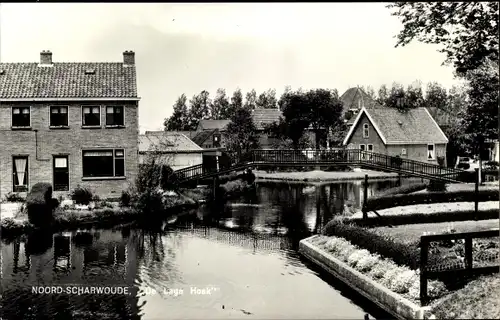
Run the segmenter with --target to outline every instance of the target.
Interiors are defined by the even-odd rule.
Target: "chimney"
[[[135,65],[135,53],[132,51],[124,51],[123,56],[123,63],[125,66],[134,65]]]
[[[40,53],[40,65],[52,65],[52,53],[49,51],[45,51],[45,50]]]

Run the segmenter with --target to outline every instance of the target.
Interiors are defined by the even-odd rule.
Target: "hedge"
[[[415,224],[426,223],[435,223],[457,221],[479,220],[498,219],[499,209],[492,209],[479,211],[476,215],[474,210],[462,211],[455,212],[451,211],[432,213],[418,213],[399,215],[388,215],[379,217],[377,216],[371,215],[365,220],[362,218],[356,218],[348,219],[349,222],[360,226],[379,226]]]
[[[392,259],[397,265],[404,265],[414,270],[418,269],[420,265],[420,243],[414,243],[408,244],[400,242],[389,236],[385,235],[384,236],[370,232],[371,229],[353,224],[345,223],[341,220],[331,220],[325,227],[323,231],[323,235],[341,237],[360,247],[369,251],[374,254],[378,254],[385,258]],[[438,254],[429,253],[428,260],[428,265],[438,265],[442,259]]]
[[[385,196],[399,194],[408,194],[426,189],[428,185],[425,183],[419,183],[415,184],[405,185],[388,189],[381,193],[380,196]]]
[[[421,193],[397,195],[391,195],[368,199],[364,208],[366,211],[380,210],[394,207],[421,204],[442,203],[451,202],[475,202],[477,197],[477,202],[494,201],[499,201],[499,192],[496,190],[479,190],[477,195],[472,191],[468,191],[444,192],[437,192]]]
[[[39,227],[46,226],[52,223],[53,218],[52,211],[57,204],[55,203],[56,199],[52,200],[52,185],[48,183],[36,183],[28,194],[26,200],[26,205],[28,216],[29,222],[35,226]]]

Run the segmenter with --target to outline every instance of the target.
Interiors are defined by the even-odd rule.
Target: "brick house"
[[[78,186],[87,187],[101,197],[116,197],[135,180],[138,168],[138,109],[139,99],[137,95],[135,57],[134,51],[123,52],[123,62],[87,62],[53,63],[51,52],[42,51],[39,63],[0,63],[0,194],[3,198],[9,191],[24,194],[37,182],[47,182],[52,184],[56,196],[65,196]]]
[[[404,113],[392,108],[383,107],[369,108],[363,107],[356,117],[342,144],[350,149],[357,149],[415,160],[428,162],[438,164],[438,157],[443,157],[444,163],[446,163],[446,146],[448,142],[447,138],[426,108],[419,108],[411,109]]]

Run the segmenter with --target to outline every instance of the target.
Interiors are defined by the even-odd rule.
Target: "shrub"
[[[178,176],[175,173],[169,166],[157,164],[153,158],[152,160],[145,164],[140,165],[138,175],[136,181],[136,188],[138,193],[142,193],[149,189],[155,189],[159,187],[165,190],[177,189]]]
[[[416,213],[399,215],[395,215],[376,217],[370,217],[365,220],[358,218],[349,219],[349,223],[361,226],[383,226],[392,225],[392,226],[409,224],[434,223],[456,221],[466,221],[471,220],[471,217],[475,217],[475,213],[473,209],[466,211],[460,211],[456,212],[450,211],[433,213],[429,214],[425,213]],[[498,209],[487,210],[479,211],[477,215],[477,220],[498,219]]]
[[[28,194],[26,200],[26,206],[28,213],[28,218],[30,223],[37,227],[42,227],[47,225],[51,223],[53,219],[52,211],[55,203],[52,200],[52,185],[48,183],[36,183]]]
[[[132,197],[131,198],[131,194],[127,191],[122,191],[120,198],[120,206],[122,207],[126,207],[130,206]]]
[[[437,159],[438,165],[441,167],[445,167],[445,157],[443,156],[438,156]]]
[[[427,190],[431,192],[445,192],[447,189],[447,185],[445,182],[436,180],[430,180],[430,182],[428,186],[427,185]]]
[[[428,184],[424,183],[416,183],[418,184],[413,184],[396,187],[388,189],[381,193],[380,196],[384,196],[396,194],[408,194],[426,189]]]
[[[5,200],[9,202],[25,202],[25,199],[18,194],[16,193],[10,192],[5,196]]]
[[[77,186],[71,195],[71,199],[77,204],[83,205],[87,205],[91,202],[93,198],[93,194],[92,193],[89,189],[80,187],[81,186]]]
[[[397,267],[394,262],[388,259],[382,259],[377,262],[372,268],[369,273],[369,276],[376,280],[382,278],[387,271],[388,270],[392,269]]]
[[[369,251],[365,249],[360,249],[362,250],[356,250],[347,258],[347,262],[351,267],[355,267],[360,260],[369,256],[370,256],[370,252]]]
[[[414,284],[414,283],[419,281],[419,278],[414,270],[404,270],[393,279],[390,289],[395,292],[401,294],[408,293],[410,289]]]
[[[371,254],[369,255],[361,258],[356,265],[356,268],[358,271],[365,272],[371,271],[377,264],[380,259],[381,259],[380,255],[376,254]]]
[[[160,214],[164,210],[163,205],[162,198],[162,194],[156,190],[151,189],[146,191],[139,194],[136,205],[139,210],[144,214],[151,216],[155,216]]]

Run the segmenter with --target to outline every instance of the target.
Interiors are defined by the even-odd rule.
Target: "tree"
[[[189,130],[196,130],[197,127],[200,120],[205,119],[210,119],[209,93],[204,90],[198,95],[194,95],[190,101],[189,122]]]
[[[384,105],[389,95],[387,86],[385,84],[381,86],[378,91],[378,96],[376,100],[379,104]]]
[[[251,91],[246,94],[246,98],[244,106],[246,108],[249,110],[254,110],[256,107],[257,95],[255,89],[252,89]]]
[[[233,157],[237,156],[237,160],[241,160],[242,156],[248,153],[250,150],[258,148],[259,144],[259,138],[256,127],[252,120],[251,111],[245,108],[239,108],[230,119],[231,120],[227,127],[227,146],[229,153],[233,155]]]
[[[305,94],[298,92],[289,91],[291,92],[285,92],[280,98],[278,103],[283,114],[283,124],[281,125],[286,127],[282,129],[292,141],[294,149],[298,149],[300,140],[306,129],[310,126],[309,107]]]
[[[432,115],[432,112],[436,112],[436,113],[440,111],[447,112],[446,107],[447,107],[448,97],[447,90],[437,82],[428,83],[424,100],[425,100],[425,105],[429,110]]]
[[[397,109],[403,112],[409,109],[414,108],[420,107],[424,106],[424,99],[422,90],[420,85],[412,85],[408,86],[406,90],[403,85],[395,82],[388,93],[387,88],[384,84],[379,91],[379,102],[383,105],[388,107]]]
[[[481,172],[482,164],[482,155],[484,144],[489,139],[498,139],[499,85],[499,76],[498,63],[487,59],[478,69],[468,71],[466,77],[469,82],[467,90],[469,101],[463,115],[464,130],[469,136],[473,144],[474,149],[479,158],[479,169]]]
[[[339,98],[337,90],[318,89],[311,90],[306,93],[306,101],[308,108],[308,119],[310,124],[314,128],[316,137],[315,141],[316,149],[319,149],[320,141],[320,132],[328,133],[331,128],[337,128],[343,124],[342,112],[343,104]]]
[[[228,119],[232,117],[232,116],[235,112],[243,107],[243,96],[241,90],[242,89],[237,88],[234,92],[232,98],[231,96],[231,101],[229,110],[227,116]]]
[[[178,131],[189,130],[189,111],[187,105],[187,98],[185,94],[181,94],[176,101],[173,107],[173,112],[172,116],[164,120],[164,126],[165,130],[170,131]]]
[[[376,99],[376,95],[374,89],[372,88],[374,87],[368,86],[365,91],[369,97],[375,101]]]
[[[216,120],[225,119],[229,119],[231,115],[230,114],[230,105],[224,89],[220,88],[218,90],[217,88],[216,96],[213,101],[211,105],[212,106],[211,115],[212,119]]]
[[[499,2],[398,2],[386,6],[392,11],[392,15],[399,17],[403,25],[403,29],[397,36],[396,47],[407,45],[415,39],[422,42],[442,45],[440,52],[446,53],[447,58],[444,63],[453,63],[458,75],[463,76],[470,70],[478,69],[486,59],[498,63],[499,40],[498,32],[499,20]]]
[[[276,90],[274,89],[270,89],[266,91],[262,93],[261,93],[256,101],[256,107],[259,108],[273,109],[277,107]]]

